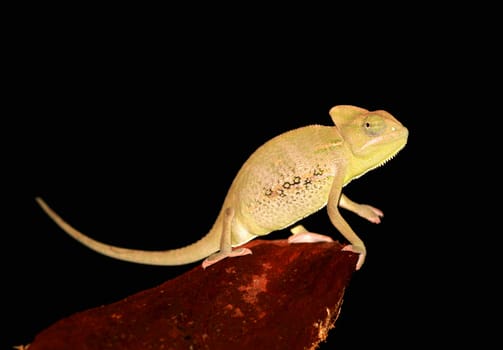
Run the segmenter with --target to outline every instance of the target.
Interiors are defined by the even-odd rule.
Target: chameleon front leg
[[[229,257],[243,256],[244,255],[252,254],[251,250],[247,248],[242,248],[232,249],[232,222],[235,213],[234,209],[229,207],[225,209],[224,215],[221,235],[220,240],[220,250],[205,259],[202,264],[203,269],[205,269],[209,266],[218,262],[219,261]]]
[[[356,270],[359,270],[363,264],[366,256],[366,249],[364,243],[356,234],[342,216],[338,210],[337,203],[341,207],[355,213],[373,223],[380,223],[380,219],[383,215],[382,211],[369,205],[356,203],[352,201],[338,190],[336,185],[332,189],[327,206],[329,217],[332,223],[351,244],[344,247],[342,250],[349,251],[359,254]],[[334,241],[331,237],[311,232],[301,225],[297,225],[291,229],[293,235],[288,238],[288,243],[303,243],[326,242],[330,242]],[[340,196],[339,200],[335,200],[336,196]]]
[[[327,204],[327,208],[329,219],[336,228],[350,243],[341,250],[350,251],[359,254],[356,266],[356,270],[359,270],[365,261],[366,253],[366,248],[363,242],[354,231],[342,216],[339,211],[339,206],[351,210],[370,221],[376,222],[383,213],[379,210],[367,205],[358,204],[350,200],[346,196],[342,194],[342,176],[335,176],[329,195]]]
[[[354,202],[347,197],[343,194],[341,194],[339,202],[339,206],[343,208],[351,211],[371,222],[376,224],[380,223],[383,216],[383,212],[377,208],[366,204],[361,204]]]

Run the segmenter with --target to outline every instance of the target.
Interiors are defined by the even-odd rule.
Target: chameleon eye
[[[386,127],[384,122],[382,118],[378,115],[373,114],[369,114],[364,120],[362,125],[364,129],[367,134],[373,136],[381,134],[385,128]]]

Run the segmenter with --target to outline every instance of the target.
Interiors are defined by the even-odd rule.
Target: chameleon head
[[[398,120],[389,113],[383,110],[371,111],[358,107],[347,105],[339,105],[330,109],[329,113],[332,119],[343,138],[345,145],[350,151],[353,157],[359,161],[350,163],[350,173],[347,177],[347,182],[362,175],[366,172],[383,164],[394,156],[406,145],[408,137],[408,129],[401,124]]]

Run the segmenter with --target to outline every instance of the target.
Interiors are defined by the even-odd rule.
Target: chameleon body
[[[388,112],[382,110],[372,111],[349,105],[339,105],[330,109],[329,113],[336,126],[310,125],[284,132],[261,145],[244,163],[231,184],[220,211],[210,231],[198,241],[185,247],[162,251],[148,251],[122,248],[101,243],[83,234],[71,226],[58,215],[40,198],[35,198],[44,211],[68,234],[93,250],[110,257],[137,263],[157,265],[180,265],[203,260],[204,269],[224,258],[251,254],[250,249],[238,247],[257,237],[292,226],[302,219],[326,207],[330,221],[350,243],[343,248],[359,254],[356,270],[361,268],[366,255],[365,245],[341,215],[339,207],[349,210],[374,223],[379,223],[383,212],[370,205],[355,203],[342,193],[343,187],[353,180],[388,161],[406,145],[409,131]],[[323,241],[331,241],[330,237],[309,232],[300,224],[291,229],[293,234],[288,241],[292,243]]]

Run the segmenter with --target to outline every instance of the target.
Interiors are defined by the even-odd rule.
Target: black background
[[[464,69],[462,77],[453,59],[466,50],[466,41],[460,46],[442,36],[411,32],[395,38],[397,22],[387,31],[366,30],[363,36],[354,37],[350,26],[311,26],[302,15],[275,27],[276,15],[266,21],[244,21],[239,15],[225,24],[217,21],[198,27],[196,18],[184,25],[167,20],[141,20],[111,15],[74,22],[74,17],[47,22],[15,32],[24,39],[12,41],[9,89],[5,97],[12,108],[4,121],[4,174],[7,194],[3,260],[4,296],[9,306],[2,314],[8,346],[27,343],[39,332],[64,317],[83,310],[113,302],[177,276],[198,264],[176,267],[152,267],[117,261],[97,254],[65,235],[37,206],[33,197],[42,196],[58,213],[83,232],[103,242],[141,249],[169,249],[189,244],[209,231],[232,179],[249,154],[268,139],[284,131],[308,124],[332,124],[328,112],[333,105],[351,104],[370,109],[386,109],[410,129],[408,145],[393,160],[349,184],[344,191],[352,200],[376,205],[386,213],[381,225],[373,225],[348,212],[343,214],[367,245],[368,255],[364,268],[355,274],[346,295],[339,320],[321,349],[350,349],[364,341],[380,347],[399,348],[411,343],[428,342],[433,338],[450,343],[452,338],[444,326],[458,320],[464,308],[452,300],[449,286],[457,279],[444,249],[458,232],[449,230],[441,193],[435,190],[448,176],[440,169],[458,166],[454,158],[442,156],[446,149],[444,126],[459,116],[469,73]],[[306,227],[344,241],[328,220],[324,209],[305,220]],[[285,238],[288,233],[280,231],[266,237],[272,239]]]

